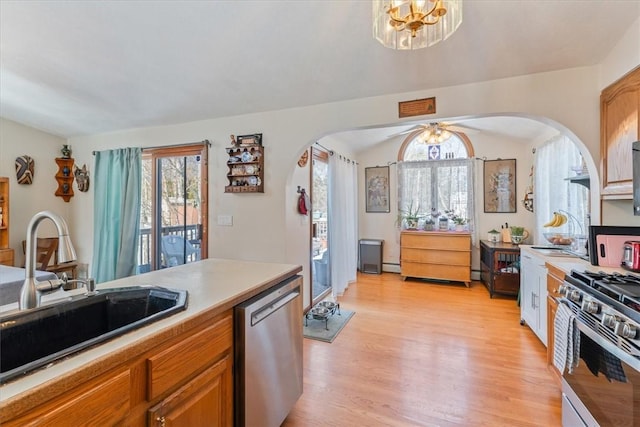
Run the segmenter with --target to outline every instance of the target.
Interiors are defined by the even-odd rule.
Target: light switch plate
[[[232,226],[233,224],[233,216],[231,215],[218,215],[217,220],[217,224],[220,226]]]

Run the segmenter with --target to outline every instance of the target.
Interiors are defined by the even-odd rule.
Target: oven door
[[[617,426],[640,427],[640,374],[638,370],[639,361],[621,350],[597,334],[577,319],[576,323],[580,331],[581,349],[580,360],[578,365],[570,375],[567,370],[563,374],[563,379],[570,388],[570,392],[565,392],[563,397],[568,399],[587,426]],[[608,371],[609,379],[602,371]],[[586,407],[588,414],[583,413]],[[580,401],[571,401],[576,399]]]

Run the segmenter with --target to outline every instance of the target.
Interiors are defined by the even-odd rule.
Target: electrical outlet
[[[233,216],[231,215],[218,215],[217,220],[217,224],[220,226],[232,226],[233,224]]]

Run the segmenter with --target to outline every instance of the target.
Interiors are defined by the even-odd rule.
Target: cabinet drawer
[[[130,409],[131,371],[128,369],[113,376],[99,379],[91,382],[78,393],[70,393],[68,398],[56,399],[49,403],[41,406],[39,410],[30,412],[27,416],[1,424],[4,427],[45,425],[50,426],[85,425],[115,425],[127,416]]]
[[[403,262],[431,263],[436,264],[458,265],[465,266],[470,266],[470,250],[460,252],[444,250],[429,250],[410,248],[402,248],[401,258]]]
[[[404,232],[401,235],[401,247],[406,248],[442,249],[455,251],[456,250],[470,250],[470,235],[466,234],[459,234],[451,232],[436,233]]]
[[[208,327],[186,339],[147,359],[148,371],[148,382],[147,399],[151,400],[170,390],[174,386],[181,383],[186,379],[214,362],[220,354],[232,348],[233,344],[233,322],[231,312],[225,317]]]
[[[466,282],[470,281],[470,266],[459,266],[443,265],[406,262],[403,261],[401,265],[401,275],[408,277],[429,278],[447,280]]]

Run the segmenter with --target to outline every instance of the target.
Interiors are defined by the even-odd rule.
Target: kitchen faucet
[[[19,309],[24,310],[38,307],[40,304],[41,295],[59,288],[65,284],[65,280],[57,279],[49,280],[40,282],[36,280],[35,275],[37,240],[37,230],[41,222],[47,218],[53,222],[58,232],[58,259],[60,263],[69,262],[76,260],[76,253],[69,236],[68,226],[62,217],[55,213],[50,211],[41,211],[33,216],[28,225],[27,229],[25,253],[25,280],[21,289],[19,304]]]
[[[84,285],[87,291],[86,291],[85,295],[90,296],[97,294],[96,287],[95,278],[77,279],[68,279],[66,272],[61,274],[62,285],[65,290],[73,289],[72,287],[68,287],[68,285],[76,284],[78,283]]]

